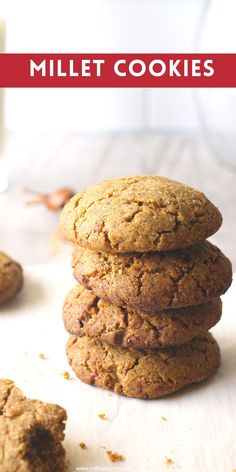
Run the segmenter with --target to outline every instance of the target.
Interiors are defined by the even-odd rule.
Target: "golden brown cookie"
[[[138,398],[158,398],[174,392],[188,385],[206,380],[213,375],[220,363],[220,353],[218,345],[210,333],[206,333],[180,346],[153,350],[124,349],[107,345],[86,336],[79,338],[71,336],[67,344],[67,352],[69,363],[76,374],[83,382],[105,388],[126,396]]]
[[[0,252],[0,304],[10,299],[22,288],[23,284],[23,271],[20,265],[3,252]]]
[[[64,303],[63,316],[64,324],[67,331],[79,337],[86,335],[111,345],[125,347],[142,348],[151,348],[164,347],[172,345],[177,345],[185,343],[194,337],[209,330],[213,326],[220,320],[222,308],[222,304],[220,298],[214,300],[205,304],[189,307],[162,311],[155,313],[146,313],[115,306],[108,302],[101,300],[91,292],[78,284],[74,289],[70,291]]]
[[[0,380],[0,472],[64,472],[66,467],[65,455],[65,451],[62,444],[64,437],[64,432],[66,417],[65,409],[53,404],[44,403],[40,401],[27,399],[11,380]]]
[[[99,253],[77,246],[73,254],[74,275],[78,282],[87,288],[92,290],[94,294],[106,301],[116,305],[132,308],[139,311],[153,312],[169,308],[175,308],[205,303],[223,294],[231,284],[232,276],[232,268],[230,262],[217,247],[206,241],[190,248],[174,251],[159,253],[130,254],[122,255]]]
[[[222,219],[220,212],[207,198],[204,194],[185,185],[163,177],[155,176],[116,178],[105,181],[82,192],[73,197],[63,210],[61,217],[61,222],[65,237],[69,240],[82,246],[93,250],[117,253],[136,252],[163,251],[186,247],[203,240],[216,232],[221,225]]]

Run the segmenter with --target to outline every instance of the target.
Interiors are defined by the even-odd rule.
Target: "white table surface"
[[[0,308],[0,354],[1,358],[0,377],[12,379],[30,397],[60,404],[67,409],[68,415],[65,444],[70,465],[68,471],[85,470],[97,470],[143,472],[160,472],[168,470],[187,472],[232,472],[236,465],[236,447],[235,434],[236,412],[236,319],[235,313],[236,287],[232,287],[224,299],[224,311],[222,321],[212,330],[220,344],[222,353],[222,364],[217,374],[209,381],[201,385],[192,387],[166,398],[153,401],[138,400],[124,398],[85,384],[77,380],[67,364],[65,353],[66,334],[61,319],[61,309],[66,293],[73,284],[69,263],[25,267],[25,287],[21,294],[13,301]],[[125,455],[125,461],[111,464],[105,452],[106,448]],[[72,380],[65,380],[61,373],[66,369],[71,373]],[[83,440],[89,447],[85,450],[81,450],[78,444]],[[106,421],[97,417],[99,413],[106,413]],[[38,355],[43,352],[48,360],[41,360]],[[173,465],[167,465],[166,458],[173,459]]]

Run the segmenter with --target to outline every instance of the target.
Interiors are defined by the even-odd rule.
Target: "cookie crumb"
[[[167,421],[167,418],[165,416],[161,416],[161,418],[163,421]]]
[[[84,450],[85,449],[87,449],[87,446],[83,441],[79,443],[80,448]]]
[[[104,413],[99,413],[98,416],[100,419],[105,420],[107,419],[106,414]]]
[[[47,358],[44,353],[39,353],[38,357],[43,360],[46,360]]]
[[[70,380],[71,379],[70,375],[68,371],[64,371],[60,374],[65,378],[63,379]]]
[[[167,466],[172,465],[174,464],[174,463],[172,459],[167,457],[166,458],[166,465],[169,465]]]
[[[110,451],[112,450],[108,450],[107,452],[106,450],[106,453],[108,457],[111,462],[118,462],[126,460],[124,459],[126,458],[122,455],[116,452]]]

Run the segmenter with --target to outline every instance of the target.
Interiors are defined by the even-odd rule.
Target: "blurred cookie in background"
[[[9,256],[3,252],[0,252],[0,304],[5,302],[11,299],[22,289],[23,285],[23,270],[20,264],[14,260]]]

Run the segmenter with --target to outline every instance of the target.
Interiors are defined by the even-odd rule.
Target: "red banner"
[[[147,88],[174,87],[236,87],[236,54],[140,54],[135,54],[0,54],[0,88],[19,87],[104,87],[128,88],[142,87]]]

